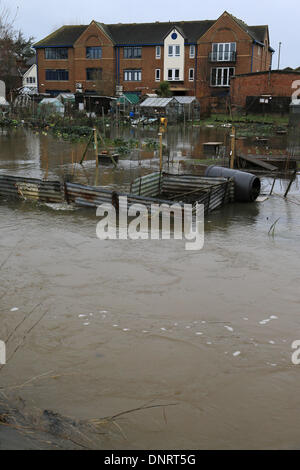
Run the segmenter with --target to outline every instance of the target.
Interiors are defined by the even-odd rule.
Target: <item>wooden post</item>
[[[234,169],[235,157],[236,145],[235,139],[236,135],[235,128],[236,127],[232,126],[232,131],[230,136],[231,138],[231,144],[230,161],[230,168],[233,169]]]
[[[95,181],[95,186],[99,185],[98,184],[98,168],[99,164],[98,155],[98,138],[97,129],[95,128],[93,129],[94,135],[94,146],[95,152],[96,164]]]
[[[97,169],[99,164],[98,155],[98,142],[97,129],[95,128],[93,129],[94,133],[94,146],[96,162],[96,167]]]

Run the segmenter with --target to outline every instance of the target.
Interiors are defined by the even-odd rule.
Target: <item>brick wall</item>
[[[245,107],[247,96],[252,96],[269,95],[281,97],[291,97],[294,90],[292,88],[292,83],[297,80],[300,80],[300,72],[271,71],[270,73],[266,72],[262,73],[256,73],[238,76],[234,77],[231,81],[231,101],[233,105]]]
[[[39,89],[40,93],[44,93],[48,90],[68,90],[74,94],[77,82],[82,83],[83,90],[96,91],[106,95],[115,95],[115,56],[114,47],[111,41],[94,22],[92,23],[74,45],[74,47],[68,49],[68,60],[46,60],[44,49],[37,49],[38,63],[38,71]],[[46,69],[68,69],[69,73],[69,81],[46,81]],[[86,68],[102,68],[102,83],[93,81],[87,81],[86,72]],[[102,46],[102,58],[95,60],[86,59],[86,47],[90,46]]]
[[[225,12],[217,21],[198,41],[198,64],[197,87],[197,94],[199,98],[204,97],[212,96],[218,93],[229,91],[229,87],[214,87],[210,86],[210,76],[212,67],[235,67],[235,74],[244,74],[253,71],[261,71],[268,70],[270,65],[272,56],[269,47],[267,33],[265,37],[265,48],[253,43],[253,39],[248,35],[230,15]],[[231,62],[209,62],[209,54],[212,50],[212,43],[236,42],[236,60]]]

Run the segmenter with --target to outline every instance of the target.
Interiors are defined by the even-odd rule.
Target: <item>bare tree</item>
[[[8,7],[0,0],[0,80],[2,80],[6,83],[7,91],[9,92],[21,85],[21,78],[27,67],[25,62],[36,53],[32,50],[33,37],[26,39],[21,31],[16,30],[14,25],[18,14],[18,8],[14,14],[12,14]]]

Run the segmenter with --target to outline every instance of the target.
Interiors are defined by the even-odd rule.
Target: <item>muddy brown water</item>
[[[287,202],[277,195],[262,203],[230,205],[210,215],[206,221],[204,249],[198,252],[185,252],[184,241],[101,241],[96,238],[96,217],[94,211],[58,209],[50,206],[0,200],[0,339],[7,340],[7,363],[0,371],[1,398],[17,409],[20,398],[29,415],[37,410],[48,410],[76,420],[111,417],[124,412],[108,430],[105,425],[95,447],[106,449],[298,449],[300,445],[300,400],[298,391],[300,368],[291,362],[292,343],[300,338],[299,254],[300,230],[299,184],[295,182]],[[59,176],[62,165],[68,169],[71,151],[81,153],[81,144],[69,144],[47,136],[18,131],[0,135],[0,172],[43,177],[47,168],[49,177]],[[0,423],[0,448],[68,448],[71,444],[47,434],[26,435]],[[102,184],[126,186],[132,178],[149,169],[129,162],[115,170],[106,167],[101,174]],[[275,194],[283,194],[288,182],[277,182]],[[268,235],[269,227],[279,218],[273,237]],[[266,179],[262,182],[266,192],[273,180]],[[86,163],[89,177],[93,175],[92,163]]]

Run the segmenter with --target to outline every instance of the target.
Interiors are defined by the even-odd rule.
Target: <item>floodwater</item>
[[[80,421],[99,420],[99,432],[57,440],[50,432],[44,437],[35,419],[35,434],[27,430],[14,434],[14,428],[0,424],[0,448],[80,448],[79,439],[88,447],[104,449],[298,449],[300,445],[300,398],[298,390],[300,367],[292,363],[292,343],[300,338],[299,253],[300,231],[300,195],[298,183],[293,185],[288,200],[281,198],[288,182],[278,181],[274,196],[261,203],[232,205],[210,214],[206,221],[204,248],[198,252],[186,252],[184,241],[101,241],[96,238],[97,217],[93,211],[77,210],[59,210],[51,206],[0,200],[0,339],[7,340],[7,363],[0,371],[0,399],[8,402],[11,409],[25,406],[28,416],[47,410]],[[71,164],[66,159],[81,152],[81,144],[70,144],[45,136],[19,131],[0,135],[0,172],[54,177]],[[149,167],[130,161],[115,170],[108,167],[100,172],[101,185],[125,185]],[[264,179],[263,188],[269,190],[272,180]],[[268,235],[270,227],[278,218],[273,235]],[[75,176],[81,181],[85,177],[78,171]],[[194,134],[195,142],[199,137],[199,128]],[[93,173],[87,162],[89,179]],[[114,421],[102,419],[114,416]]]

